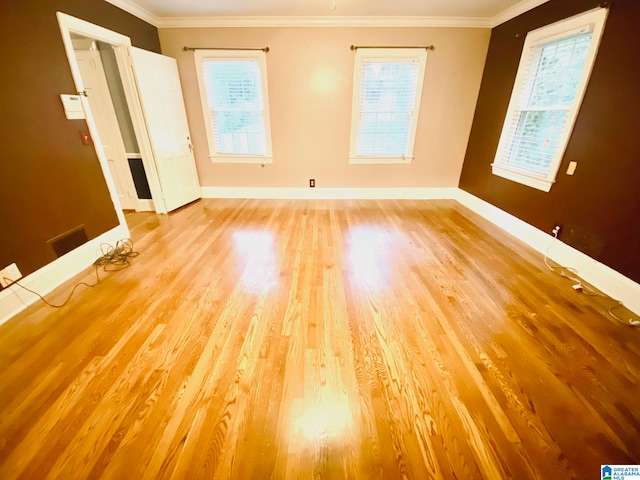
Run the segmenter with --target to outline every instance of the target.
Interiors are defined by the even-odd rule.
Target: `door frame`
[[[56,12],[68,61],[77,92],[84,92],[84,86],[76,59],[71,36],[72,32],[113,46],[120,75],[132,122],[149,185],[156,213],[168,213],[162,191],[144,116],[142,109],[138,90],[133,71],[133,64],[131,58],[131,39],[126,36],[61,12]],[[105,153],[99,141],[93,143],[121,225],[126,223],[115,185],[109,169]],[[84,95],[80,93],[80,99],[86,113],[86,119],[90,133],[93,138],[99,139],[97,127],[87,99]]]

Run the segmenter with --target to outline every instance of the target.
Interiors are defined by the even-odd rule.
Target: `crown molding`
[[[549,1],[550,0],[524,0],[491,18],[490,27],[493,28],[512,19]]]
[[[147,22],[156,27],[158,27],[161,19],[147,10],[141,7],[132,0],[104,0],[107,2]]]
[[[550,0],[524,0],[492,17],[445,17],[423,16],[372,16],[368,17],[346,16],[203,16],[159,17],[140,6],[133,0],[105,0],[109,3],[159,28],[248,27],[436,27],[459,28],[493,28],[545,3]]]
[[[461,17],[402,16],[375,16],[369,17],[341,16],[202,16],[200,17],[168,17],[160,18],[157,27],[162,28],[245,27],[448,27],[471,28],[491,28],[491,18]]]

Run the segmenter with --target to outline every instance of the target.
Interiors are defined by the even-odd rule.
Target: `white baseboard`
[[[640,315],[640,285],[627,277],[560,241],[556,241],[549,253],[549,258],[560,265],[576,269],[580,277],[604,293],[615,299],[620,300],[627,308]],[[459,189],[456,199],[466,207],[485,218],[541,253],[545,254],[554,237],[487,202]]]
[[[286,199],[454,199],[543,254],[553,239],[550,235],[506,212],[458,188],[270,188],[202,187],[203,198],[251,198]],[[640,285],[607,266],[558,240],[549,254],[550,258],[561,265],[575,268],[583,279],[608,295],[623,302],[625,306],[634,312],[640,313]],[[22,284],[44,295],[91,265],[100,254],[100,243],[114,244],[119,240],[130,236],[127,225],[120,225],[22,279]],[[0,325],[37,300],[36,296],[14,286],[0,292]]]
[[[263,187],[201,187],[202,198],[232,198],[255,199],[371,199],[379,200],[386,199],[455,199],[458,190],[456,187],[448,188],[412,187],[374,188],[333,188]]]
[[[145,211],[143,212],[149,211],[154,212],[155,210],[154,203],[153,205],[153,200],[147,199],[137,199],[136,211]]]
[[[105,243],[113,245],[119,240],[130,237],[128,228],[125,223],[88,242],[20,280],[21,284],[43,295],[47,294],[64,282],[81,272],[89,266],[101,255],[100,244]],[[5,322],[28,306],[39,300],[37,296],[26,291],[17,286],[6,288],[0,292],[0,324]]]

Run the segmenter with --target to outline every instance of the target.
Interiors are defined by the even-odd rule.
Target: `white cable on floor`
[[[601,292],[590,287],[586,287],[579,275],[579,273],[575,268],[560,266],[560,269],[554,268],[549,262],[549,252],[558,239],[558,232],[553,231],[553,239],[545,251],[544,256],[544,262],[548,269],[554,273],[566,278],[575,283],[572,286],[573,289],[588,296],[599,296],[612,300],[617,303],[608,309],[608,314],[617,321],[625,325],[629,325],[635,327],[640,326],[640,321],[629,318],[628,322],[616,315],[613,311],[615,308],[624,307],[624,304],[619,300],[613,298]],[[565,272],[570,272],[573,276],[569,275]]]

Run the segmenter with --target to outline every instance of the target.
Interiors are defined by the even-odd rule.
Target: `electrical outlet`
[[[0,270],[0,283],[2,287],[7,287],[13,282],[19,280],[22,276],[16,264],[14,263]]]
[[[315,186],[315,179],[310,179],[309,182],[309,186],[310,188],[314,188]]]
[[[84,146],[88,146],[93,145],[93,142],[91,136],[89,132],[84,130],[79,131],[81,138],[82,143]]]
[[[561,224],[555,224],[552,230],[552,235],[553,235],[557,238],[559,237],[563,227]]]

